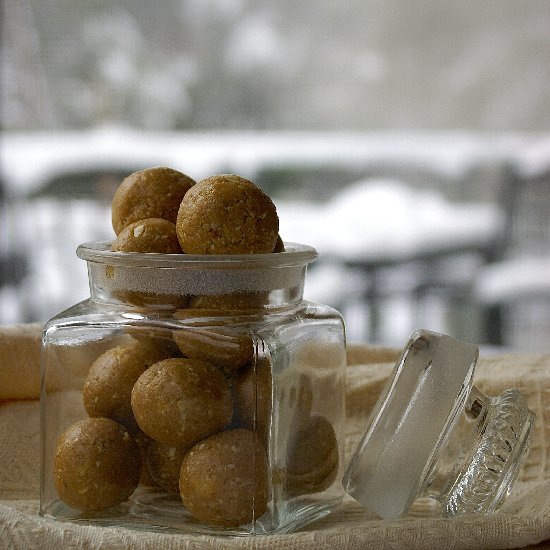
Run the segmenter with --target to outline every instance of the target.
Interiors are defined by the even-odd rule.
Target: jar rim
[[[225,254],[212,255],[200,254],[178,254],[144,253],[110,251],[112,241],[95,241],[84,243],[78,246],[76,252],[77,256],[85,261],[106,264],[113,266],[179,268],[215,269],[220,268],[238,268],[287,267],[305,265],[314,262],[318,256],[317,250],[311,246],[292,242],[284,242],[285,252],[258,254],[237,254],[233,255]]]

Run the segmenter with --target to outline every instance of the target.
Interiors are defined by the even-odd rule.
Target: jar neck
[[[529,436],[534,420],[534,415],[528,408],[524,397],[515,390],[507,390],[497,397],[489,398],[473,386],[465,403],[464,411],[446,436],[446,442],[439,457],[430,470],[419,496],[431,497],[440,502],[447,517],[468,513],[487,513],[496,510],[506,496],[519,471],[524,453],[527,453]]]
[[[225,255],[203,255],[113,252],[109,241],[82,244],[77,249],[77,256],[87,261],[91,298],[95,303],[103,303],[164,309],[177,309],[188,307],[235,310],[281,307],[297,305],[302,299],[307,265],[317,259],[317,252],[311,247],[297,243],[284,243],[284,251],[269,254]]]
[[[294,307],[303,300],[304,282],[306,269],[304,266],[302,276],[291,286],[261,290],[256,290],[243,286],[235,288],[232,284],[227,289],[223,283],[213,289],[209,284],[204,286],[176,284],[172,281],[162,284],[166,274],[147,273],[153,278],[149,284],[143,285],[138,283],[145,278],[141,275],[134,279],[132,274],[123,269],[112,270],[107,266],[89,266],[89,276],[90,298],[95,303],[100,304],[153,309],[158,310],[172,310],[184,308],[211,309],[223,309],[233,311],[238,311]],[[168,278],[175,278],[173,274]],[[198,279],[202,276],[197,274]]]

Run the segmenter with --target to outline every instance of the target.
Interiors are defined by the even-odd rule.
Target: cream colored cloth
[[[216,537],[132,530],[126,528],[89,526],[46,520],[38,516],[39,464],[39,366],[40,326],[0,327],[0,549],[129,548],[204,549],[261,548],[282,550],[337,549],[486,549],[519,548],[535,545],[539,548],[549,547],[542,541],[550,541],[550,355],[481,357],[474,382],[485,394],[497,395],[507,388],[516,388],[524,393],[531,408],[537,416],[530,452],[519,479],[507,501],[498,513],[482,517],[472,516],[450,519],[435,517],[429,502],[417,502],[408,517],[395,521],[381,521],[348,497],[335,513],[294,534],[247,537]],[[394,350],[350,345],[348,352],[346,449],[348,456],[365,428],[366,419],[388,377],[398,353]]]

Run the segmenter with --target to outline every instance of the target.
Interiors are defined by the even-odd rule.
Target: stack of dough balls
[[[251,181],[237,175],[229,174],[216,175],[197,182],[190,177],[171,168],[157,167],[136,172],[125,178],[115,193],[112,203],[112,224],[117,236],[112,245],[112,251],[175,254],[179,253],[196,254],[245,254],[274,252],[277,245],[281,246],[278,236],[278,218],[275,206],[269,197]]]
[[[86,512],[108,509],[126,501],[140,484],[155,484],[169,493],[178,493],[189,512],[202,522],[231,528],[249,522],[265,513],[268,496],[266,450],[252,427],[232,424],[235,394],[227,374],[252,361],[252,347],[250,338],[240,338],[240,351],[236,354],[226,353],[227,343],[222,329],[211,337],[203,331],[195,337],[173,338],[179,346],[166,345],[166,333],[130,331],[129,343],[115,346],[100,355],[90,367],[82,391],[84,405],[89,417],[70,426],[58,439],[54,467],[54,478],[59,497],[71,507]],[[112,201],[112,222],[116,237],[111,248],[114,252],[177,254],[243,254],[282,251],[276,209],[269,197],[250,181],[235,175],[214,176],[198,183],[188,176],[171,168],[158,167],[135,172],[123,180]],[[135,305],[147,305],[146,297],[134,292],[121,296]],[[218,314],[235,300],[234,295],[210,305]],[[196,297],[194,307],[204,310],[200,297]],[[179,308],[188,299],[173,301]]]
[[[128,343],[117,345],[101,354],[90,367],[82,391],[84,405],[89,417],[69,427],[58,440],[54,469],[56,487],[60,498],[69,506],[85,512],[107,509],[125,502],[141,482],[178,496],[189,513],[203,523],[228,528],[246,524],[266,513],[268,497],[268,466],[266,452],[271,412],[272,386],[270,357],[254,357],[251,336],[225,324],[235,310],[262,306],[255,295],[230,294],[217,296],[172,297],[173,319],[181,322],[182,330],[129,327]],[[113,252],[172,254],[259,254],[285,251],[278,232],[278,216],[272,200],[251,181],[236,175],[216,175],[198,182],[171,168],[159,167],[138,171],[125,178],[117,190],[112,203],[112,222],[116,237],[111,248]],[[329,443],[298,444],[290,458],[315,461],[315,470],[325,455],[333,457],[336,444],[328,426],[318,419],[314,424],[313,436]],[[314,478],[297,465],[289,474],[294,491],[303,479],[307,490],[318,490]],[[123,297],[134,306],[147,305],[147,299],[130,292]],[[185,320],[202,316],[209,318],[204,327],[187,325]],[[310,457],[312,448],[324,456]],[[308,434],[299,433],[300,442]]]

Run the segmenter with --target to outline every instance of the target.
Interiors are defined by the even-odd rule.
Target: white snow
[[[476,282],[476,294],[479,299],[487,303],[512,303],[525,297],[536,296],[546,296],[550,298],[550,257],[521,257],[497,262],[481,270]]]
[[[5,132],[0,143],[0,169],[3,181],[12,196],[23,196],[38,189],[46,180],[58,174],[87,168],[127,166],[142,167],[165,164],[184,171],[197,179],[225,169],[251,176],[261,167],[286,166],[324,166],[329,165],[352,168],[364,168],[373,164],[427,170],[451,178],[466,177],[470,171],[481,163],[498,165],[505,160],[513,162],[525,157],[528,164],[527,151],[540,148],[542,157],[550,146],[550,136],[505,134],[491,137],[461,132],[434,134],[408,133],[266,132],[143,132],[122,127],[106,125],[85,131],[19,133]]]
[[[305,242],[317,248],[320,254],[341,259],[358,259],[362,257],[371,261],[397,260],[409,258],[431,249],[449,250],[457,246],[478,245],[490,242],[502,228],[502,217],[499,208],[493,204],[451,204],[438,193],[411,189],[403,183],[392,180],[364,180],[346,189],[331,202],[318,205],[310,203],[279,203],[278,208],[280,219],[280,232],[285,240]]]

